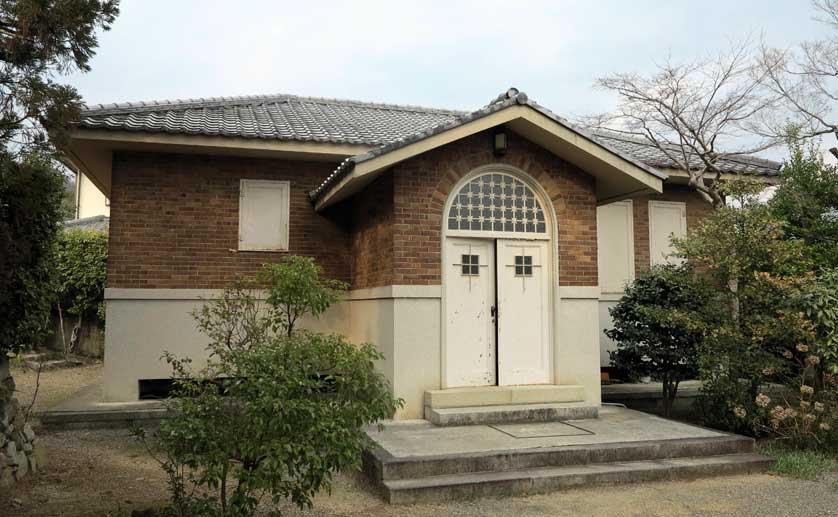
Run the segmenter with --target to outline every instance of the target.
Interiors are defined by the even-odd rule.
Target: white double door
[[[550,373],[551,346],[550,333],[550,275],[549,240],[488,239],[448,237],[446,241],[445,309],[446,387],[499,385],[547,384],[552,381]]]

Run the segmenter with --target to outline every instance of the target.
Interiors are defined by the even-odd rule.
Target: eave
[[[355,194],[377,177],[393,166],[408,159],[466,137],[497,126],[506,127],[579,167],[596,178],[597,197],[603,202],[646,193],[662,193],[665,174],[609,149],[540,107],[529,103],[510,103],[487,113],[381,154],[368,153],[351,158],[344,164],[349,172],[315,199],[316,210],[322,210]]]
[[[339,162],[347,157],[368,151],[372,146],[364,145],[306,141],[289,141],[270,139],[256,139],[123,131],[87,129],[78,128],[71,133],[71,142],[64,152],[70,165],[85,174],[106,196],[110,197],[112,158],[115,151],[134,151],[256,157],[329,162]]]

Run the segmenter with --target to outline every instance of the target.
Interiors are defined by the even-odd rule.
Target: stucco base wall
[[[397,375],[394,384],[395,395],[404,399],[404,407],[397,413],[396,418],[403,419],[423,418],[424,406],[424,393],[428,390],[439,389],[441,385],[441,300],[438,296],[434,298],[405,298],[396,300],[394,309],[397,348],[394,356]]]
[[[557,311],[557,340],[554,361],[556,384],[563,385],[582,385],[585,389],[585,402],[594,405],[601,405],[600,371],[599,366],[600,361],[599,330],[599,287],[560,287]]]
[[[171,378],[171,370],[162,357],[165,352],[192,359],[194,368],[199,369],[205,365],[207,357],[206,347],[208,340],[196,327],[192,312],[202,307],[206,300],[218,295],[220,290],[182,289],[107,289],[106,294],[106,316],[103,395],[106,402],[136,401],[139,397],[139,380]],[[301,322],[301,327],[351,335],[348,328],[349,316],[349,305],[347,301],[339,301],[318,320],[306,319]]]
[[[397,285],[351,291],[319,320],[304,321],[302,327],[342,333],[355,343],[373,343],[384,356],[378,367],[391,383],[394,395],[404,400],[405,406],[394,416],[398,419],[423,418],[425,391],[441,389],[441,286],[401,286]],[[201,307],[205,300],[218,295],[218,290],[160,289],[109,289],[106,295],[107,318],[104,391],[106,401],[132,401],[138,398],[138,381],[142,379],[167,379],[171,372],[161,357],[165,351],[192,358],[195,367],[200,368],[206,361],[206,339],[196,328],[191,312]],[[599,405],[600,401],[599,376],[599,356],[597,298],[588,298],[597,288],[559,288],[560,300],[555,314],[557,331],[554,356],[556,384],[584,385],[587,403]]]
[[[138,380],[143,379],[165,379],[171,377],[171,371],[161,356],[167,351],[179,356],[190,356],[196,368],[202,367],[206,359],[205,349],[207,340],[197,330],[190,313],[201,306],[202,302],[195,300],[119,300],[106,300],[107,322],[105,340],[103,394],[105,402],[137,401],[139,391]]]
[[[616,306],[619,300],[619,295],[613,296],[603,295],[598,304],[599,312],[599,333],[600,355],[600,367],[608,367],[611,365],[610,352],[617,349],[616,343],[605,335],[604,331],[613,328],[613,322],[609,310]]]

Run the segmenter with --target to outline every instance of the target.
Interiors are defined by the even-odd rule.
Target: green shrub
[[[4,362],[6,352],[16,353],[37,346],[49,333],[50,306],[52,301],[50,260],[60,219],[59,208],[62,189],[62,176],[49,159],[36,155],[31,155],[20,161],[4,151],[0,151],[0,363]]]
[[[610,312],[613,322],[613,328],[605,331],[606,335],[617,343],[617,350],[611,353],[612,364],[632,377],[650,376],[663,383],[664,416],[670,416],[680,381],[697,378],[698,372],[698,346],[701,341],[707,320],[703,315],[709,306],[710,292],[694,279],[692,267],[686,265],[680,266],[668,265],[655,267],[635,280],[627,289],[621,300]]]
[[[175,411],[175,417],[162,423],[156,436],[163,456],[159,461],[169,476],[173,512],[179,515],[253,515],[260,501],[266,496],[275,503],[287,498],[301,507],[311,504],[312,497],[320,490],[330,490],[332,473],[359,465],[362,452],[369,443],[362,427],[391,417],[402,403],[392,397],[388,381],[375,370],[375,363],[383,358],[371,344],[355,345],[338,335],[293,330],[295,318],[302,314],[320,314],[328,307],[335,284],[319,281],[319,268],[308,267],[304,259],[285,259],[288,268],[266,266],[267,275],[259,275],[259,280],[270,278],[266,308],[260,303],[254,278],[236,284],[195,313],[199,328],[209,337],[209,362],[199,372],[192,371],[190,359],[165,355],[174,372],[176,398],[167,404]]]
[[[59,232],[53,263],[55,306],[61,320],[61,329],[65,356],[73,351],[78,341],[80,331],[85,320],[95,319],[101,324],[105,321],[104,304],[104,292],[107,272],[108,240],[107,233],[72,229]],[[63,333],[63,321],[65,312],[77,318],[69,339]]]
[[[818,276],[812,279],[801,297],[800,304],[806,316],[813,324],[813,339],[818,352],[823,361],[820,365],[819,378],[819,383],[823,384],[822,378],[825,371],[833,375],[838,375],[838,269],[826,269]]]

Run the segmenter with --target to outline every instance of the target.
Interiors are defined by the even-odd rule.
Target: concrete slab
[[[555,422],[437,427],[426,422],[400,423],[387,427],[382,431],[366,429],[376,446],[366,451],[363,460],[364,470],[390,503],[399,504],[488,496],[492,497],[536,493],[575,487],[763,471],[770,465],[771,459],[753,453],[753,439],[694,426],[615,406],[600,407],[599,418]]]
[[[495,425],[489,426],[495,429],[516,438],[546,438],[564,436],[590,435],[592,432],[581,427],[563,422],[548,422],[546,423],[524,424],[509,424]]]
[[[543,493],[572,488],[662,480],[691,479],[702,477],[760,472],[769,468],[772,459],[756,454],[738,454],[733,455],[600,464],[594,464],[560,467],[546,467],[515,471],[486,472],[463,475],[436,476],[414,479],[384,481],[383,486],[386,499],[392,504],[438,503],[442,501],[488,496],[499,497]]]
[[[425,408],[425,416],[432,423],[439,426],[487,425],[526,422],[541,422],[596,418],[598,411],[598,406],[590,405],[584,403],[575,402],[571,403],[533,404],[515,404],[496,406],[457,407],[451,408],[434,408],[429,406]]]
[[[537,436],[535,431],[530,431],[532,437],[518,438],[488,425],[449,427],[437,427],[424,422],[386,426],[381,432],[374,426],[367,428],[367,434],[383,449],[394,458],[413,458],[501,451],[516,451],[521,449],[654,441],[699,438],[717,438],[729,436],[725,433],[677,422],[619,407],[602,406],[597,419],[570,420],[565,423],[587,430],[589,434]],[[546,424],[531,424],[535,426]]]
[[[441,390],[430,390],[425,392],[425,406],[438,409],[445,408],[508,405],[519,404],[535,404],[581,402],[585,400],[585,390],[583,386],[573,385],[529,385],[525,386],[490,386],[459,388],[453,388]]]
[[[47,412],[53,413],[58,412],[72,412],[102,410],[121,410],[164,409],[163,403],[158,400],[141,400],[129,402],[103,402],[104,397],[102,391],[102,385],[98,383],[87,386],[66,400],[50,408]]]
[[[43,426],[53,430],[76,429],[111,428],[127,427],[134,423],[154,424],[171,415],[160,400],[148,400],[128,402],[103,402],[102,389],[101,384],[94,384],[84,388],[68,399],[36,415]]]

